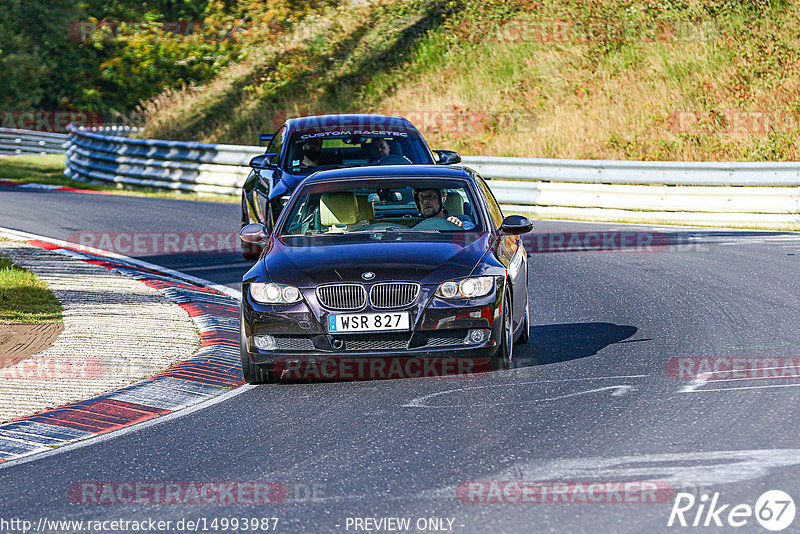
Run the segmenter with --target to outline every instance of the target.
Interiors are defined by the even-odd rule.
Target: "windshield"
[[[314,172],[320,169],[355,166],[413,164],[429,164],[433,163],[427,146],[419,135],[412,131],[373,131],[367,132],[355,131],[309,132],[300,131],[292,134],[288,142],[286,168],[289,172]]]
[[[450,232],[483,231],[483,225],[472,190],[467,181],[461,180],[422,179],[406,180],[398,178],[355,182],[310,184],[297,192],[278,234],[282,237],[350,234],[361,232]]]

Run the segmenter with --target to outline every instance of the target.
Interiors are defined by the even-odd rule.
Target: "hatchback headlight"
[[[494,278],[489,276],[468,278],[458,281],[448,281],[441,284],[436,291],[436,296],[446,299],[467,299],[481,297],[487,295],[493,290],[494,284]]]
[[[296,287],[272,283],[256,283],[250,284],[250,293],[253,299],[260,303],[269,304],[291,304],[302,300],[300,292]]]

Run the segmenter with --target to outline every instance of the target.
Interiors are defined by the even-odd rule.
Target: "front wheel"
[[[501,333],[501,341],[496,354],[493,359],[494,363],[493,368],[500,370],[510,368],[513,358],[514,335],[513,328],[511,301],[509,290],[506,289],[502,305],[503,309]]]
[[[246,382],[253,385],[261,384],[274,383],[276,379],[273,371],[262,366],[254,364],[250,361],[245,336],[243,316],[240,316],[240,351],[242,371]]]

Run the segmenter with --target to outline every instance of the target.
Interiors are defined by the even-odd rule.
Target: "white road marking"
[[[250,262],[236,262],[232,263],[218,264],[211,266],[195,266],[181,267],[181,272],[202,271],[208,271],[228,269],[241,269],[243,273],[253,267],[254,263]]]
[[[573,379],[547,380],[519,382],[478,386],[468,386],[434,393],[415,398],[401,406],[408,408],[425,408],[462,407],[467,405],[463,404],[427,405],[429,399],[453,393],[492,388],[511,388],[523,385],[598,380],[605,380],[649,377],[651,375],[628,375],[626,376],[592,377]],[[620,384],[565,394],[553,397],[528,400],[518,402],[478,403],[477,405],[486,406],[512,404],[524,404],[544,402],[598,392],[613,390],[612,396],[621,396],[636,389],[630,385]],[[476,406],[476,403],[469,403],[469,406]]]
[[[701,373],[697,378],[693,379],[689,385],[683,387],[679,392],[682,393],[692,392],[704,386],[708,381],[708,377],[711,373]]]
[[[498,473],[491,473],[477,477],[467,475],[462,483],[470,480],[481,481],[600,481],[645,480],[666,482],[676,491],[705,491],[712,486],[745,482],[764,477],[781,468],[791,468],[800,465],[800,449],[765,449],[751,450],[663,453],[608,457],[571,458],[551,460],[535,460],[518,463]],[[453,500],[456,496],[456,491],[460,483],[407,494],[396,494],[387,488],[380,497],[385,501],[429,501],[433,499]],[[364,495],[344,494],[312,500],[318,502],[358,501],[368,497],[376,497],[373,493]]]
[[[720,451],[652,454],[612,457],[579,458],[552,460],[535,460],[517,464],[501,472],[482,476],[480,480],[513,481],[523,480],[534,481],[601,480],[611,481],[628,480],[655,480],[668,482],[678,491],[687,487],[694,488],[742,482],[767,476],[773,469],[800,465],[800,449],[768,449],[761,450]],[[426,492],[430,497],[451,498],[455,495],[456,485]]]
[[[708,381],[715,382],[723,382],[749,380],[765,380],[788,379],[797,379],[798,375],[788,376],[778,376],[777,374],[773,376],[753,377],[718,378],[713,378]],[[761,371],[772,370],[778,370],[795,369],[794,366],[787,367],[785,366],[781,366],[777,367],[759,367],[755,370]],[[729,374],[734,371],[721,370],[703,373],[701,376],[707,377],[711,377],[716,374]],[[736,372],[744,372],[742,371],[735,371]]]
[[[796,387],[800,387],[800,383],[795,384],[774,384],[758,386],[745,386],[722,388],[713,388],[693,390],[682,390],[681,393],[709,392],[726,391],[734,391],[756,389],[777,388]]]
[[[786,387],[799,387],[800,383],[788,384],[772,384],[756,386],[742,386],[723,388],[714,388],[700,389],[704,386],[720,382],[734,382],[758,380],[776,380],[797,379],[793,377],[772,376],[766,377],[717,378],[713,378],[714,372],[707,372],[701,374],[688,385],[683,387],[679,392],[682,393],[705,392],[722,391],[731,391],[751,389],[781,388]],[[785,367],[767,367],[765,368],[759,368],[760,371],[785,369]],[[728,373],[731,371],[718,371]]]

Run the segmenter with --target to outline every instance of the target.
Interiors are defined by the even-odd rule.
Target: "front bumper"
[[[304,301],[290,306],[270,306],[254,302],[245,286],[242,304],[246,350],[251,363],[271,367],[278,377],[288,369],[306,366],[311,369],[321,362],[333,361],[340,371],[343,363],[361,369],[356,375],[361,376],[365,367],[374,370],[382,365],[372,360],[386,361],[386,365],[397,367],[386,359],[400,359],[406,370],[425,366],[426,372],[448,374],[448,369],[457,373],[487,371],[502,339],[499,303],[496,293],[471,301],[449,301],[433,297],[434,288],[425,288],[419,301],[423,302],[397,311],[409,311],[411,330],[398,332],[350,333],[327,333],[328,316],[333,313],[322,308],[316,301],[313,290],[302,290]],[[262,335],[274,336],[277,345],[274,350],[258,350],[253,338]],[[487,335],[485,341],[478,343],[466,342],[467,334],[472,330],[483,330]],[[354,313],[380,313],[386,311],[367,308]]]

